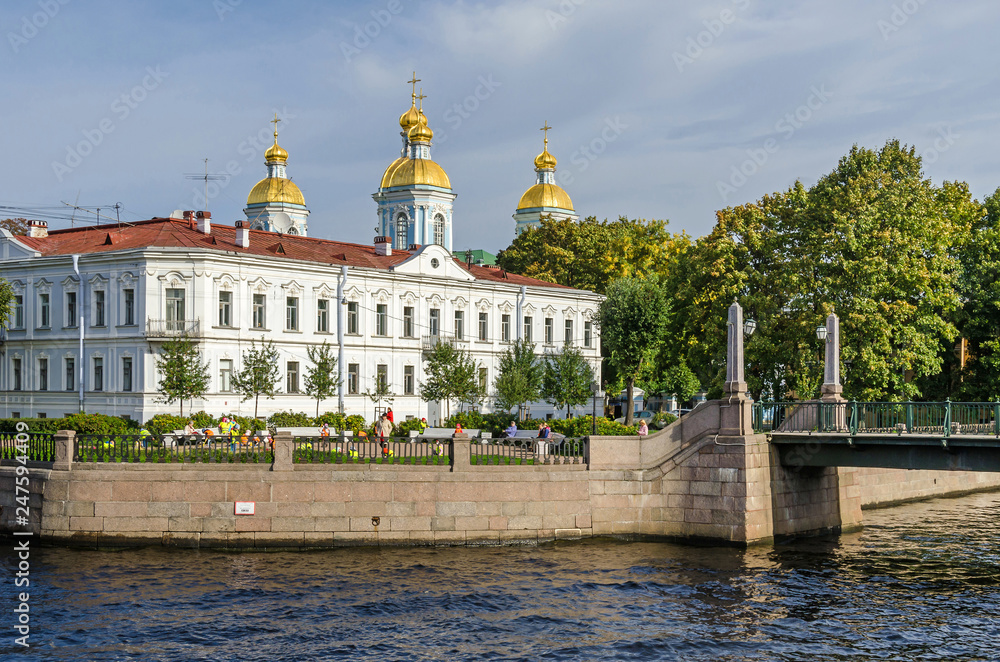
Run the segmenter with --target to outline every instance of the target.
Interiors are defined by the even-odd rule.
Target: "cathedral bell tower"
[[[297,185],[286,177],[287,151],[278,145],[277,138],[278,134],[277,125],[280,121],[275,113],[274,124],[274,144],[265,151],[265,162],[267,169],[267,177],[259,181],[250,192],[244,211],[251,229],[269,231],[307,236],[307,219],[310,213],[305,205],[303,196]]]

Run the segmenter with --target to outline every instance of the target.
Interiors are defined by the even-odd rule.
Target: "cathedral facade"
[[[304,391],[310,348],[327,343],[337,351],[341,383],[337,395],[318,404],[320,411],[342,410],[372,418],[375,405],[367,395],[384,384],[394,396],[392,406],[398,417],[427,417],[432,424],[443,416],[443,404],[420,399],[426,353],[441,341],[472,353],[481,383],[491,389],[502,353],[518,338],[533,340],[539,353],[556,352],[569,344],[580,348],[600,378],[600,342],[594,320],[601,297],[452,257],[453,190],[445,170],[430,158],[432,131],[413,91],[410,107],[399,119],[403,142],[399,157],[388,165],[374,194],[379,232],[370,245],[309,238],[304,195],[286,173],[288,154],[275,140],[264,156],[267,175],[249,193],[244,219],[233,225],[214,223],[209,212],[180,212],[136,223],[48,231],[44,222],[32,222],[28,236],[14,236],[0,228],[0,264],[16,295],[0,357],[0,417],[57,417],[80,411],[125,415],[141,422],[158,413],[178,413],[179,404],[163,402],[156,359],[165,341],[183,335],[194,340],[210,369],[211,385],[205,396],[184,404],[184,410],[253,415],[254,403],[235,394],[232,381],[250,344],[273,341],[279,353],[280,391],[273,399],[261,399],[259,415],[288,410],[316,412],[317,402]],[[546,148],[535,162],[539,180],[522,198],[515,219],[528,225],[547,213],[574,213],[568,195],[551,180],[556,164]],[[531,415],[554,413],[550,404],[534,403]]]

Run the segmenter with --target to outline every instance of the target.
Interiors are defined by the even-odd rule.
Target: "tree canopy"
[[[183,336],[165,341],[156,357],[156,365],[161,375],[158,387],[163,402],[167,404],[177,401],[180,405],[180,416],[183,416],[183,401],[203,396],[208,391],[211,381],[208,361],[202,362],[201,353],[193,339]]]
[[[494,381],[494,396],[496,405],[500,410],[509,411],[516,406],[519,411],[519,419],[523,419],[525,404],[538,400],[542,391],[544,366],[535,354],[535,343],[524,339],[520,339],[513,342],[507,350],[500,356],[497,375]]]
[[[595,379],[593,370],[580,349],[568,343],[561,352],[546,354],[544,358],[544,368],[542,390],[542,396],[556,408],[566,407],[567,419],[570,413],[570,407],[585,404],[592,396],[592,385]]]
[[[260,395],[265,395],[269,398],[273,398],[275,394],[280,392],[278,385],[280,377],[279,360],[279,354],[272,341],[262,342],[258,350],[255,341],[251,341],[251,347],[242,355],[242,369],[232,377],[232,384],[234,391],[240,394],[243,401],[255,398],[255,407],[254,418],[258,416],[259,400]]]
[[[453,399],[466,402],[475,401],[480,390],[477,373],[478,367],[470,353],[462,351],[451,342],[438,341],[432,350],[424,355],[426,380],[420,386],[420,397],[427,402],[445,402],[445,414],[442,419],[450,418],[450,404]]]
[[[335,395],[340,383],[338,371],[338,360],[333,347],[325,340],[321,345],[310,345],[307,349],[308,356],[312,365],[307,369],[304,379],[305,393],[317,399],[317,418],[319,415],[319,409],[321,401]]]

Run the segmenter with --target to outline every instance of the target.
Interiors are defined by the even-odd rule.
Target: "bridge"
[[[825,402],[761,402],[753,404],[752,427],[754,433],[767,435],[778,453],[782,465],[788,467],[875,467],[886,468],[1000,472],[1000,403],[918,402],[861,402],[840,400]]]

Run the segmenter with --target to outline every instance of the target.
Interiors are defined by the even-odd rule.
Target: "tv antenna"
[[[217,181],[229,179],[229,175],[224,173],[208,173],[208,164],[209,158],[204,158],[205,170],[204,174],[197,174],[189,173],[185,175],[185,178],[191,180],[203,180],[205,189],[205,207],[208,208],[208,196],[207,189],[209,181]]]

